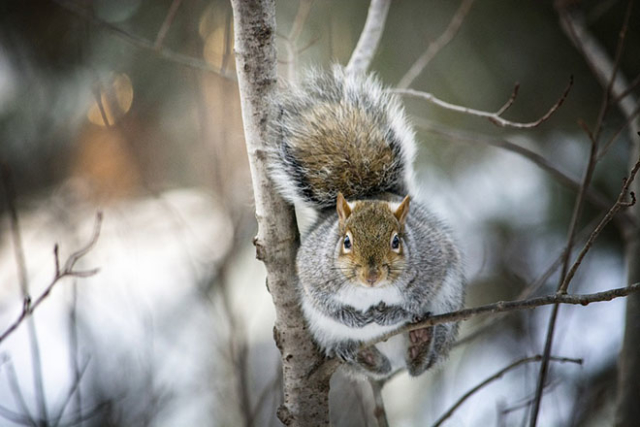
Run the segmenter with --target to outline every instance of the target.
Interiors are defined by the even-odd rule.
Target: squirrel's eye
[[[399,252],[400,248],[400,240],[398,235],[396,234],[394,234],[391,241],[391,247],[395,252]]]
[[[345,253],[349,253],[351,251],[352,247],[352,242],[349,233],[347,233],[344,238],[343,243],[343,248]]]

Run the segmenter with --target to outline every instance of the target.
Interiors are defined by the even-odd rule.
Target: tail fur
[[[310,71],[299,85],[290,85],[282,90],[275,101],[277,113],[271,127],[271,175],[284,197],[291,202],[302,202],[316,208],[335,206],[337,193],[341,192],[349,200],[370,198],[388,192],[407,195],[412,177],[412,163],[415,150],[414,133],[407,120],[397,97],[386,92],[380,82],[373,76],[347,74],[341,66],[334,66],[331,72]]]

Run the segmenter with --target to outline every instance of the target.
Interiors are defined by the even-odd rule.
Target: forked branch
[[[484,387],[497,380],[510,371],[526,363],[539,362],[543,359],[543,355],[535,355],[535,356],[523,358],[516,361],[487,378],[471,389],[457,400],[433,425],[432,427],[439,427],[445,421],[470,397]],[[582,365],[583,361],[582,359],[576,359],[560,357],[550,357],[550,360],[563,363],[568,362],[574,363]]]
[[[30,296],[25,297],[21,314],[18,317],[0,337],[0,343],[3,341],[17,329],[23,321],[33,314],[35,310],[50,294],[56,284],[62,279],[66,277],[73,277],[86,278],[94,275],[100,270],[96,268],[89,270],[76,270],[75,267],[78,261],[90,252],[94,247],[99,237],[102,220],[102,213],[99,212],[96,217],[93,233],[88,243],[83,247],[69,256],[65,262],[63,268],[60,267],[60,263],[57,243],[54,247],[54,251],[55,273],[53,279],[43,292],[33,302]]]
[[[509,99],[500,109],[495,112],[491,112],[474,109],[454,104],[441,100],[430,93],[409,89],[393,89],[389,91],[402,96],[407,96],[425,100],[445,109],[479,117],[485,118],[497,126],[519,129],[528,129],[537,127],[550,118],[565,101],[573,84],[573,76],[571,76],[567,86],[559,98],[545,114],[535,121],[529,122],[516,122],[502,118],[502,114],[514,103],[519,87],[517,83]]]

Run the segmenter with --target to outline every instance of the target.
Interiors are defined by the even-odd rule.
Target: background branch
[[[471,389],[462,396],[440,417],[436,421],[433,425],[433,427],[438,427],[454,414],[453,413],[467,400],[482,388],[499,379],[505,374],[514,369],[526,363],[539,362],[544,358],[541,354],[534,356],[520,359],[497,372],[480,383]],[[582,365],[583,361],[582,359],[577,359],[561,357],[556,357],[552,356],[549,360],[563,363],[570,362]]]
[[[364,28],[354,51],[346,68],[348,73],[362,73],[366,72],[370,65],[377,50],[384,28],[388,11],[392,0],[371,0]]]
[[[64,0],[50,0],[69,12],[87,21],[93,25],[106,31],[133,46],[140,49],[150,51],[165,60],[184,66],[216,74],[226,79],[235,80],[235,73],[231,72],[227,70],[214,68],[204,60],[179,53],[163,47],[155,42],[150,41],[136,35],[130,33],[114,25],[104,21],[98,18],[74,1]]]
[[[407,89],[444,47],[449,44],[458,32],[461,27],[475,0],[463,0],[445,30],[436,40],[432,41],[424,52],[414,63],[400,80],[397,86],[400,89]]]
[[[35,310],[50,294],[56,284],[62,279],[66,277],[78,277],[85,278],[96,274],[99,269],[85,270],[75,270],[74,268],[77,262],[88,253],[96,245],[100,232],[102,217],[102,213],[97,213],[93,233],[88,243],[82,248],[69,256],[61,271],[58,255],[58,245],[54,246],[54,261],[56,266],[56,270],[53,279],[41,294],[32,302],[31,297],[27,295],[24,300],[22,311],[14,323],[7,328],[0,336],[0,344],[19,327],[21,323],[31,316]]]
[[[553,164],[543,156],[523,146],[504,138],[499,138],[455,129],[435,123],[419,117],[414,117],[413,120],[417,126],[429,132],[451,141],[461,141],[473,144],[479,143],[503,149],[510,152],[518,154],[551,175],[557,182],[566,187],[575,191],[579,191],[581,187],[581,183],[575,178],[568,175]],[[612,202],[609,198],[594,188],[590,188],[586,190],[586,196],[587,200],[600,210],[605,211],[609,210]],[[625,212],[622,212],[613,219],[625,226],[635,224],[634,218]]]
[[[467,320],[478,315],[500,313],[526,309],[530,309],[546,305],[557,304],[561,304],[580,305],[585,306],[595,302],[599,302],[610,301],[614,299],[627,296],[640,291],[640,283],[636,283],[628,287],[611,289],[600,292],[588,294],[554,294],[522,300],[508,301],[501,301],[490,304],[432,316],[422,321],[404,326],[388,333],[374,340],[369,341],[362,345],[363,348],[373,345],[379,342],[385,341],[396,335],[423,328],[440,324]]]
[[[505,112],[512,104],[518,91],[515,88],[507,102],[497,112],[489,112],[470,108],[454,104],[441,100],[430,93],[409,89],[391,89],[390,92],[403,96],[407,96],[425,100],[445,109],[474,116],[485,118],[497,126],[502,127],[508,127],[518,129],[528,129],[537,127],[551,117],[564,102],[573,84],[573,77],[571,76],[568,84],[561,96],[546,113],[536,120],[531,122],[515,122],[502,118],[501,114]]]

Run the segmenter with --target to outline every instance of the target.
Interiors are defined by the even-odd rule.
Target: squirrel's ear
[[[394,213],[394,214],[402,226],[403,225],[404,225],[406,217],[407,217],[409,210],[410,198],[411,197],[407,195],[403,200],[401,204],[399,205]]]
[[[340,191],[337,196],[336,208],[339,218],[340,223],[343,224],[350,215],[351,213],[351,209],[348,203]]]

